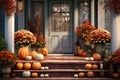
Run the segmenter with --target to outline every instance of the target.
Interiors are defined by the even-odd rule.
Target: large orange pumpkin
[[[31,67],[31,63],[26,62],[26,64],[25,62],[23,67],[25,68],[23,69],[29,70]]]
[[[101,60],[101,54],[99,53],[94,53],[92,57],[93,57],[95,61],[97,61]]]
[[[16,64],[16,68],[19,70],[22,70],[23,67],[23,63],[19,62]]]
[[[90,71],[87,73],[88,78],[89,77],[90,78],[94,77],[94,72]]]
[[[85,69],[90,70],[92,68],[92,64],[88,63],[86,64],[85,65]]]
[[[30,56],[32,56],[32,59],[35,59],[35,55],[38,54],[36,51],[32,51],[31,53],[30,51]]]
[[[41,63],[37,61],[35,62],[33,62],[32,65],[32,69],[36,70],[41,69]]]
[[[26,56],[29,56],[29,48],[27,47],[21,47],[20,49],[19,47],[18,54],[18,58],[23,60],[26,59]]]
[[[41,53],[45,56],[49,55],[48,54],[48,49],[46,48],[41,48]]]

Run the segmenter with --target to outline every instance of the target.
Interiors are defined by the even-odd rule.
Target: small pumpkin
[[[33,58],[30,56],[26,56],[26,60],[31,60]]]
[[[29,56],[29,48],[27,47],[21,47],[20,49],[19,47],[18,54],[18,58],[23,60],[26,59],[26,56]]]
[[[79,49],[78,52],[78,56],[82,56],[84,52],[84,50],[83,49]]]
[[[23,74],[23,77],[27,78],[31,76],[31,72],[29,71],[23,71],[22,76]]]
[[[19,62],[16,64],[16,68],[19,70],[22,70],[23,67],[23,63]]]
[[[92,57],[93,57],[95,61],[97,61],[101,60],[101,56],[100,53],[94,53]]]
[[[29,70],[31,67],[31,63],[26,62],[26,64],[25,62],[23,67],[25,68],[23,69]]]
[[[40,60],[40,61],[44,60],[44,55],[42,54],[36,54],[35,56],[35,60]]]
[[[87,53],[85,52],[83,52],[82,57],[87,57]]]
[[[35,62],[33,62],[32,65],[32,69],[37,70],[41,69],[41,63],[37,61]]]
[[[86,64],[85,65],[85,69],[89,70],[92,69],[92,64],[88,63]]]
[[[35,59],[35,55],[38,54],[36,51],[32,51],[31,53],[30,51],[30,56],[32,56],[32,59]]]
[[[94,77],[94,72],[90,71],[87,73],[88,78],[89,77],[90,78]]]
[[[97,70],[98,69],[98,65],[97,64],[93,64],[92,67],[93,70]]]
[[[46,48],[41,48],[41,53],[45,56],[49,55],[48,54],[48,49]]]
[[[34,72],[30,75],[34,78],[38,77],[38,73],[36,72]]]
[[[85,76],[85,73],[84,72],[80,72],[79,74],[79,78],[80,76],[81,78]]]
[[[114,73],[113,72],[112,77],[116,79],[120,77],[120,75],[118,73]]]

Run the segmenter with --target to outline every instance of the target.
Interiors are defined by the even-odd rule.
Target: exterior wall
[[[5,16],[3,10],[0,9],[0,35],[3,35],[4,37],[5,31],[5,26],[4,28],[5,24],[4,26],[5,21],[5,17],[3,16]]]

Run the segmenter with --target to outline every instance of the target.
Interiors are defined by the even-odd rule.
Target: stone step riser
[[[74,76],[74,74],[79,74],[79,72],[66,72],[62,71],[64,72],[37,72],[39,74],[39,78],[40,77],[42,73],[44,76],[47,74],[50,76],[48,77],[69,77],[73,78]],[[94,72],[94,79],[96,77],[105,77],[109,78],[110,77],[108,72],[104,72],[104,76],[101,76],[100,73],[101,72]],[[18,77],[22,77],[22,72],[18,72],[20,73],[16,73]],[[87,72],[84,72],[85,76],[84,78],[88,77],[87,76]],[[37,71],[30,71],[32,72],[30,73],[35,72]]]

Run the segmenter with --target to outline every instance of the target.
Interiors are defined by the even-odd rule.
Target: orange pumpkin
[[[79,49],[78,52],[78,56],[82,56],[84,52],[84,50],[83,49]]]
[[[46,48],[41,48],[41,53],[45,56],[49,55],[48,54],[48,49]]]
[[[23,63],[19,62],[16,64],[16,68],[19,70],[22,70],[23,67]]]
[[[94,72],[90,71],[87,73],[88,78],[89,77],[90,78],[94,77]]]
[[[116,79],[120,77],[120,75],[118,73],[114,73],[113,72],[112,77]]]
[[[31,53],[30,51],[30,56],[32,56],[32,59],[35,59],[35,55],[38,54],[36,51],[32,51]]]
[[[85,52],[83,52],[82,57],[87,57],[87,53]]]
[[[93,57],[95,61],[97,61],[101,60],[101,56],[100,53],[94,53],[92,57]]]
[[[26,62],[26,64],[25,62],[23,67],[25,68],[23,69],[29,70],[31,67],[31,63]]]
[[[98,69],[98,65],[97,64],[93,64],[92,67],[93,70],[97,70]]]
[[[85,76],[84,72],[80,72],[79,75],[79,77],[84,77]]]
[[[36,70],[41,69],[41,63],[37,61],[35,62],[33,62],[32,65],[32,69]]]
[[[29,48],[27,47],[21,47],[20,49],[19,47],[18,54],[18,58],[23,60],[26,59],[26,56],[29,56]]]
[[[34,78],[38,77],[38,73],[34,72],[33,72],[31,76]]]
[[[87,63],[85,66],[85,69],[90,70],[92,68],[92,64]]]

